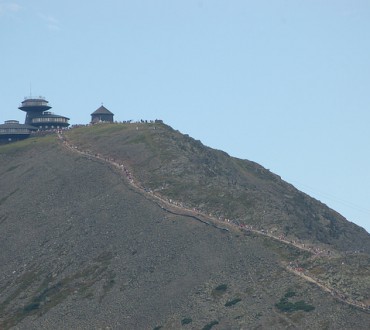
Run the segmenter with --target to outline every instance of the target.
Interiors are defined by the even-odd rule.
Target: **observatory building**
[[[69,126],[69,118],[63,116],[57,115],[47,110],[52,109],[50,107],[46,99],[40,96],[41,97],[35,98],[32,97],[28,98],[26,97],[19,107],[19,109],[26,112],[25,125],[31,125],[35,127],[39,130],[48,130],[65,128]]]
[[[113,116],[115,115],[102,105],[101,107],[100,107],[95,111],[91,114],[91,123],[93,124],[101,122],[113,122]]]
[[[69,118],[55,114],[49,111],[51,107],[46,99],[41,96],[37,98],[33,97],[26,97],[19,107],[20,110],[26,112],[25,124],[21,124],[16,120],[8,120],[0,125],[0,142],[3,143],[15,141],[24,139],[30,136],[32,132],[39,131],[46,131],[65,128],[69,126]]]

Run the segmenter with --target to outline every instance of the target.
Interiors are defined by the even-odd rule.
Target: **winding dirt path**
[[[171,214],[190,218],[204,224],[215,228],[224,232],[231,232],[249,231],[259,235],[271,238],[280,242],[297,248],[303,251],[312,252],[310,248],[300,243],[289,241],[283,238],[275,236],[269,233],[253,228],[244,228],[231,222],[225,222],[206,214],[185,207],[180,204],[167,199],[143,187],[134,177],[125,165],[121,162],[119,163],[114,159],[97,154],[93,154],[85,150],[81,150],[76,146],[70,144],[62,133],[58,133],[58,137],[64,147],[72,152],[77,153],[91,159],[99,160],[108,164],[118,171],[133,189],[140,193],[144,197],[152,201],[165,211]],[[292,267],[287,264],[283,264],[285,269],[308,282],[313,283],[325,292],[329,293],[337,300],[360,309],[369,313],[370,307],[346,297],[344,294],[331,287],[319,280],[297,268]]]
[[[129,170],[121,163],[119,163],[110,158],[104,157],[99,154],[93,154],[83,150],[69,143],[61,133],[58,133],[59,140],[61,140],[66,148],[71,151],[92,159],[95,159],[107,163],[119,172],[124,177],[128,184],[146,198],[154,202],[165,211],[172,214],[191,218],[204,224],[226,232],[237,229],[230,224],[225,224],[228,228],[219,226],[219,221],[203,214],[176,204],[146,189],[137,181]]]

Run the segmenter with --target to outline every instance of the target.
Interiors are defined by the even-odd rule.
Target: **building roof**
[[[52,108],[48,105],[48,101],[44,98],[40,96],[39,98],[34,98],[30,97],[28,98],[26,97],[25,99],[18,108],[23,111],[44,111]]]
[[[90,115],[115,115],[106,108],[103,105],[100,107],[95,111]]]
[[[37,127],[25,124],[20,124],[19,121],[15,120],[8,120],[3,123],[5,124],[0,124],[0,128],[3,129],[22,129],[37,130]]]
[[[43,112],[40,116],[34,118],[63,118],[69,120],[70,118],[64,116],[58,115],[48,111]]]

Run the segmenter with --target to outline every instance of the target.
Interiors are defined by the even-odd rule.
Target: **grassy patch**
[[[36,142],[39,138],[37,139],[27,139],[11,143],[3,145],[0,146],[0,154],[11,153],[13,153],[24,150],[24,149],[29,147],[32,143]]]
[[[20,165],[16,165],[9,167],[6,171],[6,172],[10,172],[18,168]]]
[[[10,193],[8,195],[3,197],[4,198],[0,198],[0,205],[4,203],[5,201],[19,190],[19,188]]]
[[[108,273],[108,277],[103,287],[103,293],[101,297],[99,298],[99,302],[102,302],[103,299],[113,287],[115,284],[115,278],[116,276],[114,272],[113,271],[109,271]]]
[[[273,250],[282,260],[289,261],[293,261],[298,259],[299,258],[301,260],[305,260],[309,258],[312,254],[312,253],[307,251],[303,251],[298,248],[294,246],[283,243],[276,240],[273,240],[267,237],[264,237],[263,243],[265,247],[266,247]]]
[[[38,278],[39,277],[39,273],[33,272],[28,272],[24,274],[17,280],[16,285],[18,286],[0,305],[0,314],[4,314],[7,308],[13,301],[17,299],[19,295],[26,291]]]
[[[23,153],[32,149],[36,147],[36,149],[39,148],[43,149],[53,147],[57,144],[57,138],[55,134],[50,134],[52,135],[41,136],[29,138],[19,141],[3,145],[0,145],[0,154],[14,156],[20,153]]]
[[[284,296],[285,298],[289,298],[295,296],[296,294],[293,290],[289,289]]]
[[[222,284],[218,286],[213,290],[220,292],[226,292],[227,288],[227,285],[226,284]]]
[[[202,328],[202,330],[209,330],[215,325],[219,324],[219,322],[215,320],[216,321],[213,321],[209,323]]]
[[[227,290],[227,285],[225,284],[221,284],[214,288],[212,292],[212,296],[215,296],[213,297],[218,298],[222,296]]]
[[[182,318],[181,324],[184,325],[190,324],[192,321],[192,319],[190,318],[184,318],[183,320]]]
[[[302,300],[295,302],[293,302],[289,301],[289,298],[296,296],[295,292],[291,290],[288,290],[285,295],[281,298],[279,302],[275,304],[275,308],[276,306],[280,311],[284,312],[288,312],[302,311],[309,312],[315,309],[316,308],[312,305],[308,304],[304,301]]]
[[[230,301],[226,302],[224,306],[226,307],[230,307],[236,304],[242,300],[240,298],[236,298]]]
[[[85,297],[91,297],[91,289],[93,285],[105,277],[106,282],[103,288],[103,298],[113,287],[115,283],[115,275],[112,271],[107,273],[107,269],[113,257],[112,252],[103,252],[94,259],[94,263],[88,266],[52,285],[50,275],[41,280],[41,272],[31,272],[23,274],[14,285],[18,286],[15,290],[4,302],[0,304],[0,314],[5,316],[2,324],[5,328],[9,328],[17,324],[26,317],[36,314],[42,315],[55,306],[59,304],[73,294],[78,293]],[[33,291],[32,298],[30,298],[24,307],[16,310],[10,310],[11,305],[24,291]],[[41,283],[34,289],[31,288],[39,283]]]
[[[23,308],[24,313],[30,313],[34,311],[39,309],[40,305],[40,303],[34,303],[36,302],[32,303],[31,303],[27,305]]]

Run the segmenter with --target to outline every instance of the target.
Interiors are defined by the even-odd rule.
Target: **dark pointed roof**
[[[112,111],[111,113],[107,108],[106,109],[103,105],[101,106],[95,111],[90,115],[103,115],[101,114],[108,115],[113,115]]]

